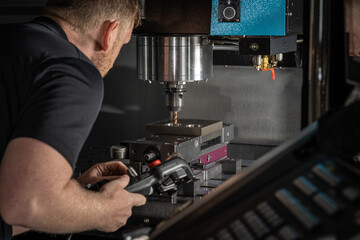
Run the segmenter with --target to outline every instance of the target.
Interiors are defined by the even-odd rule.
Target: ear
[[[117,21],[108,21],[104,23],[101,32],[101,48],[103,51],[107,51],[110,47],[113,40],[114,41],[115,40],[118,33],[119,22]]]

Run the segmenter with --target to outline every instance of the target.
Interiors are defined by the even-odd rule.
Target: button
[[[317,226],[320,222],[319,218],[318,218],[301,203],[287,190],[285,189],[280,189],[275,193],[275,197],[297,218],[306,228],[310,230]]]
[[[231,235],[231,234],[228,230],[224,228],[225,229],[221,229],[216,235],[216,236],[218,239],[219,240],[235,240]]]
[[[267,222],[271,227],[275,228],[279,226],[284,222],[282,218],[280,216],[274,209],[274,208],[270,206],[268,202],[263,202],[259,204],[256,209]]]
[[[353,186],[349,186],[344,189],[343,189],[342,193],[344,197],[348,200],[352,202],[357,201],[360,197],[360,190],[359,188],[351,187]]]
[[[158,159],[154,161],[147,166],[151,169],[156,166],[161,164],[161,161]]]
[[[332,187],[334,187],[338,186],[341,182],[341,178],[338,176],[337,176],[328,170],[323,164],[319,163],[314,167],[312,168],[312,172],[317,176],[327,183],[329,185]]]
[[[236,11],[233,7],[227,6],[229,7],[224,8],[223,12],[223,16],[228,20],[232,20],[236,15]]]
[[[322,192],[320,192],[313,197],[313,201],[322,209],[329,215],[331,216],[340,211],[340,205],[334,200],[326,194]]]
[[[253,211],[249,211],[244,214],[244,219],[250,228],[255,234],[259,239],[271,231],[269,229],[266,225],[257,214]]]
[[[233,234],[237,239],[246,240],[254,240],[254,238],[247,228],[246,227],[240,220],[237,220],[235,221],[229,225],[230,228]]]
[[[298,234],[291,226],[287,225],[283,227],[279,230],[279,235],[283,238],[281,239],[288,240],[295,240],[299,239],[299,235]]]
[[[307,196],[311,196],[312,195],[318,191],[318,188],[305,177],[303,176],[299,176],[301,177],[296,178],[293,182],[294,185],[302,192]]]

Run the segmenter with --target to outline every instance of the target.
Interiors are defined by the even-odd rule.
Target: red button
[[[161,164],[161,161],[160,160],[156,160],[154,161],[150,164],[148,166],[150,169],[156,166]]]

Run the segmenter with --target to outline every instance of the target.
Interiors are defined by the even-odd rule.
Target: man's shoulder
[[[80,52],[78,48],[68,41],[66,35],[60,26],[54,21],[48,18],[41,18],[27,23],[4,25],[1,27],[5,30],[3,33],[7,35],[7,39],[0,40],[3,46],[7,46],[9,56],[16,56],[19,58],[29,58],[33,63],[42,62],[46,60],[57,58],[69,58],[80,59],[91,65],[92,64],[86,56]]]
[[[0,59],[5,64],[15,65],[20,69],[27,73],[28,76],[33,76],[33,82],[35,83],[41,80],[49,79],[48,74],[53,73],[61,74],[62,73],[71,77],[92,83],[102,80],[100,73],[94,65],[78,48],[68,41],[65,33],[60,26],[54,21],[48,18],[42,18],[26,23],[0,25],[0,29],[9,37],[0,39],[1,46],[7,46]]]
[[[68,57],[58,57],[54,58],[48,58],[39,64],[36,73],[40,78],[44,79],[61,77],[65,76],[65,78],[69,78],[86,84],[87,85],[91,85],[101,87],[103,83],[103,80],[100,73],[94,65],[80,58]]]

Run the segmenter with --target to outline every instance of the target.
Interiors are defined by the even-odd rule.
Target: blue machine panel
[[[219,0],[212,0],[211,34],[212,35],[225,35],[240,36],[244,35],[249,36],[283,36],[286,34],[285,29],[286,21],[285,17],[286,13],[286,0],[241,0],[240,13],[240,22],[219,22],[219,14],[218,10],[219,6]]]

